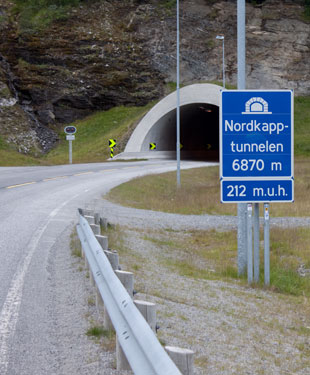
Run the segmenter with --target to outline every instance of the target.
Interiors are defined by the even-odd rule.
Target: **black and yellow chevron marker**
[[[114,148],[111,147],[110,150],[110,157],[113,158],[114,156]]]
[[[109,146],[110,148],[114,148],[116,144],[116,140],[114,139],[109,139]]]
[[[151,151],[152,150],[155,150],[156,148],[156,143],[150,143],[149,147]]]
[[[212,145],[211,144],[207,144],[207,148],[209,151],[212,147]]]
[[[180,149],[184,148],[183,147],[183,144],[180,143]]]

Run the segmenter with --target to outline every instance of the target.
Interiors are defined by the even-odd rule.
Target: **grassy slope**
[[[296,97],[294,105],[295,106],[294,117],[294,123],[295,129],[294,133],[295,155],[310,156],[310,97]]]
[[[4,142],[0,136],[0,166],[20,166],[41,165],[42,161],[33,157],[19,153]]]

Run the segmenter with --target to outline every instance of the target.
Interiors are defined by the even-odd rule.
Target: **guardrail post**
[[[105,306],[104,307],[104,324],[103,322],[105,330],[111,331],[114,330],[114,327],[110,318],[107,310]]]
[[[100,225],[92,224],[90,224],[90,226],[95,236],[96,235],[100,235]]]
[[[119,268],[119,258],[118,254],[116,250],[111,251],[109,250],[104,250],[104,252],[108,259],[111,265],[113,270],[118,270]]]
[[[94,216],[89,215],[85,215],[84,217],[90,225],[93,224],[95,224],[95,220]]]
[[[101,217],[100,218],[100,225],[105,229],[103,230],[107,230],[108,225],[108,221],[107,218]]]
[[[85,254],[84,258],[85,266],[88,272],[91,285],[94,286],[95,286],[95,281],[93,276],[92,271],[89,265],[89,263]]]
[[[90,282],[92,286],[95,286],[96,284],[92,271],[90,267],[89,268],[89,274]]]
[[[89,265],[86,255],[84,257],[84,261],[86,269],[88,270],[89,269]]]
[[[133,297],[134,284],[134,280],[133,273],[124,271],[116,270],[115,269],[115,274],[116,274],[128,293],[131,298]],[[118,371],[123,370],[127,370],[125,371],[131,370],[130,364],[129,363],[122,349],[117,336],[116,337],[116,351],[117,369]]]
[[[118,270],[119,266],[119,259],[117,251],[110,251],[104,250],[104,252],[108,259],[110,263],[113,270]],[[111,320],[109,316],[108,312],[104,306],[104,328],[107,330],[113,330],[114,328]]]
[[[183,375],[193,375],[194,361],[194,353],[192,350],[175,347],[170,346],[166,346],[165,349],[170,357],[176,365]]]
[[[130,297],[133,298],[134,284],[134,277],[133,273],[119,270],[115,270],[115,273],[127,291]]]
[[[83,215],[84,217],[87,216],[94,216],[94,210],[85,208],[86,209],[81,210],[83,211]]]
[[[103,250],[108,250],[108,237],[106,236],[98,235],[94,236],[96,237]]]
[[[104,303],[101,295],[99,290],[97,286],[96,287],[96,306],[99,314],[100,313],[103,311],[104,311]]]
[[[156,305],[155,303],[139,300],[135,300],[134,303],[142,315],[150,326],[152,330],[156,333],[157,320],[156,317]]]
[[[95,224],[100,225],[100,214],[98,213],[94,213],[94,218]]]
[[[129,371],[131,370],[131,367],[119,343],[118,337],[116,335],[116,354],[117,370],[120,371],[122,370]]]

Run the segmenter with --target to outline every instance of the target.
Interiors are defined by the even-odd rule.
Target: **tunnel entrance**
[[[192,104],[184,105],[180,107],[180,131],[181,153],[181,159],[187,159],[215,160],[218,161],[219,157],[219,108],[215,105],[204,103],[194,103]],[[148,151],[150,143],[156,143],[156,151],[165,151],[176,152],[176,110],[172,110],[156,122],[149,131],[143,142],[141,151]]]
[[[180,125],[181,159],[196,159],[203,160],[218,161],[219,157],[219,113],[220,99],[222,87],[214,84],[196,84],[183,87],[180,91]],[[153,107],[141,120],[135,129],[130,138],[123,153],[118,158],[176,158],[176,92],[173,92],[164,98]],[[149,148],[152,143],[153,149]]]

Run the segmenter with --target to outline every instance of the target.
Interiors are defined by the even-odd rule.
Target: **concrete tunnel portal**
[[[180,91],[180,127],[181,159],[218,160],[219,156],[219,116],[220,94],[221,86],[210,84],[197,84],[184,87]],[[176,158],[176,92],[173,92],[158,103],[149,111],[139,123],[130,138],[123,153],[117,156],[121,158]],[[150,151],[150,144],[156,144],[156,149]]]

